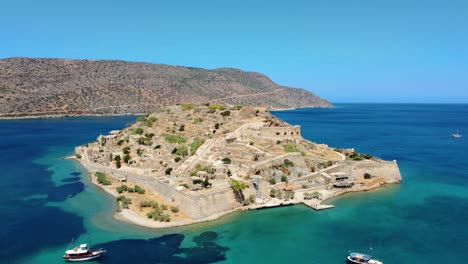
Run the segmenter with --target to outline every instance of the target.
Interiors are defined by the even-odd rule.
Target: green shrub
[[[174,168],[167,168],[165,171],[165,173],[166,175],[170,175],[173,169]]]
[[[122,149],[123,153],[125,154],[129,154],[130,153],[130,149],[132,149],[128,146],[127,146],[123,148]]]
[[[270,197],[276,197],[277,195],[278,190],[274,188],[273,188],[271,189],[270,190],[270,194],[269,192]]]
[[[78,153],[75,153],[75,158],[80,159],[83,157]]]
[[[117,144],[117,145],[121,146],[125,141],[126,140],[122,139],[118,141]]]
[[[285,159],[284,162],[284,166],[287,167],[294,167],[294,163],[288,159]]]
[[[129,154],[125,154],[123,158],[123,161],[128,164],[130,159],[131,159],[131,156]]]
[[[195,179],[191,182],[193,182],[193,184],[202,184],[203,182],[203,180],[199,179]]]
[[[208,177],[205,177],[205,179],[202,183],[202,186],[205,188],[207,188],[213,185],[208,181]]]
[[[100,172],[96,172],[95,175],[97,176],[97,180],[99,184],[106,185],[111,185],[111,183],[106,177],[104,173]]]
[[[187,140],[183,137],[178,135],[169,135],[165,137],[165,141],[169,143],[177,143],[175,144],[185,143],[186,141]]]
[[[144,201],[140,202],[140,207],[144,208],[147,207],[153,207],[154,202],[152,201]]]
[[[129,187],[127,190],[127,192],[132,193],[134,192],[134,188]]]
[[[219,104],[212,104],[208,106],[209,109],[214,110],[225,110],[225,107],[223,105]]]
[[[122,203],[122,207],[126,209],[128,209],[128,205],[132,203],[131,199],[127,198],[123,195],[121,195],[116,197],[116,201]]]
[[[195,118],[193,122],[194,124],[201,123],[204,121],[202,118],[198,117],[199,118]]]
[[[139,194],[145,194],[145,190],[139,186],[137,185],[135,185],[134,188],[135,192],[137,192]]]
[[[170,208],[171,212],[176,213],[180,212],[179,211],[179,208],[176,206],[171,206]]]
[[[132,134],[137,134],[142,135],[144,131],[143,128],[135,128],[132,132]]]
[[[174,161],[177,162],[178,162],[182,159],[178,156],[176,157],[175,157]]]
[[[368,179],[372,178],[372,175],[366,172],[365,174],[364,172],[364,179]]]
[[[155,122],[149,119],[147,120],[143,123],[143,124],[148,127],[152,127],[154,123]],[[157,121],[157,118],[156,119]]]
[[[221,160],[224,164],[231,164],[231,159],[227,157],[226,157]]]
[[[286,175],[282,175],[281,178],[281,182],[287,182],[288,180],[287,176]]]
[[[219,114],[224,117],[229,116],[230,116],[231,112],[228,110],[224,111]]]
[[[168,208],[168,206],[164,204],[162,204],[161,207],[162,210],[167,210]]]
[[[179,131],[185,131],[185,125],[181,125],[179,129]]]
[[[177,149],[175,153],[177,155],[184,156],[182,157],[188,156],[188,149],[186,145],[182,145],[178,148]]]
[[[270,177],[268,181],[269,181],[269,183],[273,185],[276,184],[276,178],[274,177]]]
[[[161,147],[161,145],[157,145],[152,149],[160,149]]]
[[[296,145],[292,144],[286,144],[285,146],[284,144],[284,148],[283,146],[285,152],[301,152],[297,149]]]
[[[150,139],[154,137],[156,135],[153,133],[147,133],[146,132],[145,137],[150,138]]]
[[[184,103],[179,105],[181,106],[181,107],[183,111],[187,111],[193,109],[195,105],[192,103]]]
[[[123,193],[123,192],[128,190],[128,186],[126,185],[122,185],[116,188],[116,189],[118,193]]]
[[[200,139],[196,138],[190,145],[190,154],[191,156],[195,154],[199,147],[205,143],[205,139]]]

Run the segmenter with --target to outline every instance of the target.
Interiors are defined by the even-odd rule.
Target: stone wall
[[[259,129],[260,133],[260,137],[267,139],[274,140],[278,140],[291,139],[289,140],[301,139],[301,135],[300,126],[287,126],[285,127],[263,127]]]
[[[177,190],[172,186],[154,178],[116,170],[94,163],[81,161],[82,164],[90,174],[98,171],[107,173],[112,177],[117,180],[126,175],[128,181],[148,189],[156,193],[168,202],[178,205],[181,212],[194,219],[200,219],[235,208],[241,205],[235,201],[233,191],[229,188],[206,194],[197,194],[185,193]]]
[[[352,170],[352,177],[356,178],[363,178],[364,173],[368,173],[373,176],[382,177],[386,180],[387,183],[396,183],[401,182],[402,178],[396,161],[381,161],[366,160],[362,161],[357,161],[353,163]]]
[[[286,126],[282,127],[258,127],[242,130],[239,137],[243,140],[259,138],[270,140],[297,140],[302,138],[301,133],[300,126]]]

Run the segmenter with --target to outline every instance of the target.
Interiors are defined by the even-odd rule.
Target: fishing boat
[[[63,257],[64,260],[71,262],[75,262],[92,260],[98,258],[104,253],[107,251],[104,249],[91,250],[88,248],[88,244],[80,244],[79,247],[75,247],[72,249],[68,249],[65,251],[65,255]],[[70,246],[73,242],[73,239],[70,244]]]
[[[349,263],[364,264],[383,264],[383,262],[374,259],[373,260],[371,255],[361,254],[362,253],[351,252],[347,257],[347,259]]]
[[[461,138],[462,137],[461,133],[460,135],[458,130],[457,128],[457,133],[451,135],[452,138]]]

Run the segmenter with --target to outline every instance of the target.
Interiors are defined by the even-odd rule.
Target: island
[[[316,210],[332,208],[323,202],[345,193],[367,191],[388,184],[401,182],[402,178],[396,161],[385,161],[368,154],[359,153],[351,149],[332,148],[324,144],[316,144],[301,137],[301,127],[288,124],[272,115],[267,108],[213,103],[197,104],[187,103],[159,108],[153,113],[140,116],[135,123],[121,130],[110,131],[108,135],[100,135],[96,141],[75,148],[75,157],[89,173],[92,181],[116,198],[116,218],[147,227],[161,228],[191,224],[216,219],[230,212],[302,203]]]

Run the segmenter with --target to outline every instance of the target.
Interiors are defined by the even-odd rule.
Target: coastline
[[[51,113],[37,114],[38,115],[30,114],[19,114],[17,115],[5,113],[6,114],[0,114],[0,120],[12,120],[35,119],[49,119],[53,118],[74,117],[98,117],[121,116],[138,116],[148,114],[146,113],[117,113],[113,114],[89,113],[85,114],[65,113],[55,114]],[[306,106],[286,108],[268,108],[269,111],[288,111],[305,108],[332,108],[335,106],[331,105],[329,106]]]
[[[118,117],[119,116],[138,116],[146,114],[144,113],[120,113],[116,114],[50,114],[36,115],[14,116],[0,116],[0,120],[16,120],[37,119],[49,119],[55,118],[76,117],[110,117],[114,116]]]
[[[243,212],[251,210],[257,210],[302,204],[316,211],[332,208],[334,208],[334,205],[323,204],[327,201],[332,200],[340,196],[350,193],[370,191],[385,187],[386,185],[400,183],[397,181],[394,182],[380,183],[368,186],[358,189],[343,190],[332,192],[333,191],[326,192],[326,194],[321,200],[316,200],[314,205],[303,201],[303,194],[307,190],[297,192],[298,195],[294,198],[288,201],[282,200],[275,198],[266,203],[258,204],[252,204],[248,206],[235,208],[200,219],[187,219],[179,221],[165,222],[156,221],[139,215],[131,209],[123,209],[119,212],[117,211],[113,213],[113,217],[117,220],[137,225],[143,227],[155,229],[162,229],[192,225],[217,220],[232,213],[239,212]],[[96,178],[92,177],[92,173],[87,168],[85,164],[73,156],[69,156],[64,159],[74,160],[72,161],[79,163],[87,173],[89,181],[109,195],[115,198],[119,195],[113,188],[101,185],[96,180]]]

